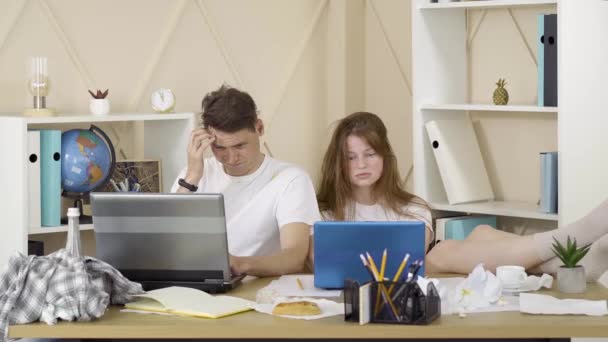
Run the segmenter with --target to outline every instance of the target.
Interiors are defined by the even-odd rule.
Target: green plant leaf
[[[578,246],[575,238],[568,236],[566,242],[565,248],[564,245],[554,237],[553,238],[554,242],[552,246],[552,250],[555,255],[562,261],[565,267],[572,268],[576,266],[588,252],[590,248],[591,244],[587,244],[581,247]]]

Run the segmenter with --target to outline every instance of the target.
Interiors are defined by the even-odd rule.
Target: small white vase
[[[110,107],[109,100],[107,99],[91,99],[90,102],[89,107],[91,114],[96,115],[106,115],[109,113]]]
[[[557,283],[559,291],[566,293],[580,293],[585,292],[586,288],[586,280],[585,271],[584,267],[579,265],[573,268],[567,268],[563,266],[559,267],[557,271]]]

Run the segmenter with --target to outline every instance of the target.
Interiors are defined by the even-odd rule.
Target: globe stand
[[[83,206],[83,202],[82,198],[79,198],[74,201],[74,203],[73,207],[78,208],[80,213],[79,222],[79,224],[92,224],[92,216],[86,215],[84,215]],[[68,222],[68,218],[66,217],[62,217],[61,220],[61,224],[67,224]]]

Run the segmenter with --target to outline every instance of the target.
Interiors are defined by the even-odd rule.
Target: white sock
[[[579,264],[585,267],[586,278],[589,280],[597,280],[608,268],[608,233],[593,243],[589,251]],[[558,268],[564,264],[559,258],[555,257],[540,265],[541,272],[555,274]]]
[[[604,235],[608,233],[608,200],[605,200],[598,206],[589,213],[579,220],[559,229],[535,234],[533,236],[538,256],[541,260],[546,261],[553,257],[552,246],[554,242],[554,237],[563,244],[565,244],[568,236],[572,238],[576,238],[577,245],[580,246],[593,242],[599,239]]]

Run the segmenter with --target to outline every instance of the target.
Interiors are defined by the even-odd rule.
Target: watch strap
[[[198,186],[191,184],[187,182],[182,178],[179,178],[178,181],[178,185],[187,189],[191,191],[192,192],[194,192],[198,190]]]

